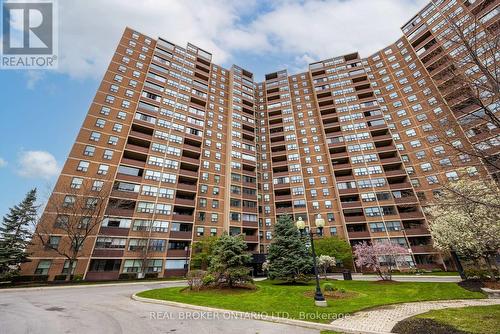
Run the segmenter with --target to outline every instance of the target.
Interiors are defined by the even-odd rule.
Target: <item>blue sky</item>
[[[20,201],[30,188],[39,187],[41,200],[46,198],[66,158],[125,25],[156,38],[160,36],[182,46],[190,42],[213,53],[214,62],[229,68],[233,63],[254,72],[257,80],[262,80],[264,74],[287,68],[291,74],[305,70],[310,62],[356,51],[366,56],[395,41],[401,35],[400,27],[428,2],[423,0],[312,0],[292,1],[224,0],[146,1],[141,3],[116,0],[74,0],[59,2],[59,69],[55,71],[24,71],[0,70],[0,113],[2,117],[0,124],[0,216],[4,215],[10,206]]]

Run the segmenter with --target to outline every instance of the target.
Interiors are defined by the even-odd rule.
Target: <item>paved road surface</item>
[[[452,282],[452,283],[461,281],[461,278],[458,276],[443,276],[409,275],[393,275],[392,279],[397,281],[404,282]],[[374,281],[381,279],[376,275],[370,275],[352,274],[353,280]],[[335,274],[327,276],[330,278],[343,279],[342,274]]]
[[[148,289],[179,285],[179,283],[165,282],[166,283],[105,286],[66,287],[44,289],[33,288],[15,291],[0,290],[0,334],[35,333],[53,334],[66,333],[84,333],[101,334],[129,333],[212,334],[226,333],[253,334],[279,334],[283,333],[292,334],[318,334],[319,330],[314,330],[262,321],[246,319],[226,319],[223,314],[207,314],[205,319],[185,320],[186,316],[190,315],[200,317],[200,313],[170,306],[151,304],[134,301],[130,298],[131,294]],[[219,320],[213,319],[219,315]]]

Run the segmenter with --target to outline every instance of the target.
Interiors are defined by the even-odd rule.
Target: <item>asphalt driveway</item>
[[[133,293],[154,288],[180,286],[177,282],[163,282],[151,284],[122,284],[110,286],[91,286],[40,288],[30,288],[19,290],[0,290],[0,334],[35,333],[104,333],[108,334],[119,333],[176,333],[216,334],[223,333],[254,334],[259,333],[316,334],[320,331],[250,319],[239,319],[226,315],[202,314],[180,308],[139,302],[129,298]]]

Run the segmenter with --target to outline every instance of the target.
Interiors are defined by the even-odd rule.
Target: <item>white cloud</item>
[[[7,165],[7,161],[2,158],[0,158],[0,168],[5,167]]]
[[[257,0],[246,1],[214,0],[145,0],[140,3],[117,0],[76,0],[59,2],[60,12],[60,70],[75,78],[101,78],[124,28],[128,26],[154,38],[160,36],[182,46],[190,42],[212,53],[215,62],[227,65],[238,60],[232,58],[233,53],[242,52],[260,56],[285,54],[296,60],[289,68],[305,68],[305,63],[357,51],[366,56],[391,43],[401,36],[400,26],[412,17],[429,0],[305,0],[301,1],[281,0],[270,2],[267,9]]]
[[[55,158],[51,153],[44,151],[22,151],[19,156],[18,163],[18,168],[17,172],[20,176],[28,178],[34,178],[49,179],[55,176],[60,172],[60,168]]]
[[[27,88],[31,90],[35,89],[37,83],[44,78],[44,72],[39,70],[28,70],[30,71],[26,71],[25,74],[27,78],[27,83],[26,81]]]

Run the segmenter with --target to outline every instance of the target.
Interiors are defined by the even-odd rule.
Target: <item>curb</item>
[[[91,284],[76,284],[72,285],[50,286],[29,287],[15,288],[4,288],[0,289],[0,294],[9,292],[30,291],[36,291],[58,289],[81,288],[104,287],[122,286],[137,285],[142,285],[165,284],[171,283],[176,284],[187,284],[185,280],[178,280],[176,281],[156,281],[134,282],[113,283]]]
[[[343,333],[362,334],[391,334],[386,332],[385,332],[350,330],[326,324],[317,323],[300,320],[291,319],[265,315],[261,314],[224,309],[201,306],[170,301],[146,298],[137,296],[137,293],[130,296],[133,300],[146,303],[163,305],[199,311],[210,312],[225,313],[230,312],[230,314],[244,319],[248,319],[264,321],[276,323],[296,326],[313,329],[339,331]]]

